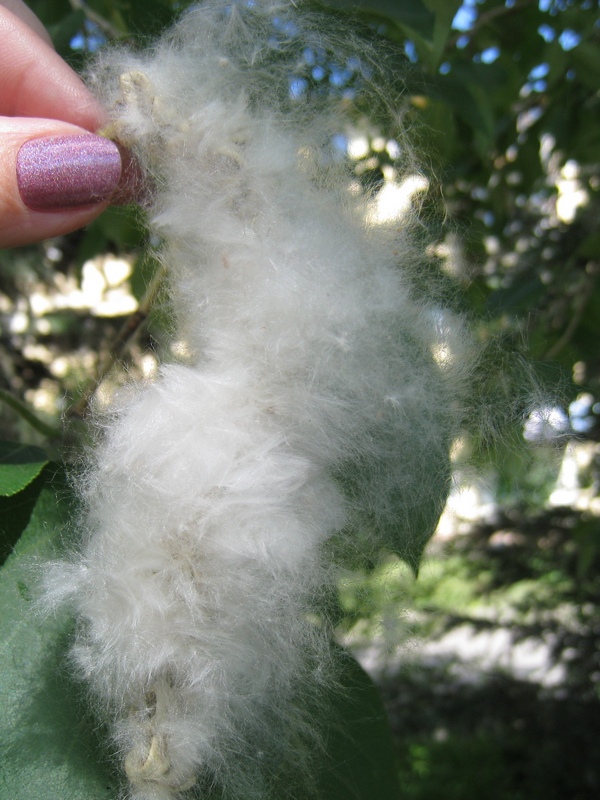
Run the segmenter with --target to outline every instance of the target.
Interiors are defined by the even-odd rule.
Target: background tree
[[[526,349],[544,382],[557,390],[552,401],[543,400],[524,426],[516,425],[504,437],[505,446],[491,454],[478,441],[463,442],[494,494],[494,513],[438,552],[435,543],[414,594],[418,630],[438,638],[468,622],[478,628],[510,616],[513,640],[552,636],[551,665],[565,667],[558,691],[512,680],[510,673],[459,691],[449,661],[402,672],[382,684],[397,737],[405,797],[474,797],[597,797],[600,775],[592,754],[598,739],[599,680],[600,429],[600,232],[600,13],[594,0],[327,0],[332,25],[349,15],[373,37],[387,39],[400,49],[389,63],[401,97],[395,115],[357,109],[356,130],[346,141],[362,183],[382,198],[394,178],[396,126],[412,128],[423,169],[411,195],[422,200],[432,258],[432,278],[451,287],[457,308],[473,316],[482,343],[500,336],[509,374]],[[58,466],[85,434],[79,422],[99,383],[95,402],[104,403],[116,386],[132,375],[152,375],[160,351],[172,349],[168,308],[160,295],[160,271],[146,248],[137,210],[112,208],[85,230],[35,246],[0,253],[0,418],[6,442],[0,452],[0,554],[4,560],[22,540],[0,573],[7,647],[0,695],[9,725],[21,720],[6,745],[31,772],[7,773],[28,799],[55,796],[39,758],[53,729],[54,746],[71,747],[75,707],[62,703],[66,679],[54,676],[65,626],[43,633],[23,619],[31,582],[18,554],[49,552],[52,531],[70,511],[67,501],[56,506],[56,493],[66,494]],[[29,4],[49,29],[58,52],[79,68],[88,54],[109,40],[151,38],[175,20],[183,4],[166,0],[32,0]],[[369,575],[360,575],[341,591],[341,633],[356,645],[361,630],[378,631],[382,607],[402,597],[403,566],[391,563]],[[103,771],[89,765],[89,749],[95,746],[91,722],[79,743],[66,780],[72,797],[110,796]],[[339,95],[350,87],[354,76],[341,65],[315,63],[305,80]],[[393,783],[374,783],[366,763],[377,758],[365,746],[372,730],[356,735],[362,754],[357,772],[370,776],[356,797],[389,797]],[[19,684],[22,660],[38,658],[48,665],[35,688]],[[17,709],[19,692],[34,692],[40,697],[26,731]],[[500,387],[491,379],[479,390],[492,406]],[[334,780],[324,797],[347,797]],[[436,230],[441,211],[447,224]],[[442,690],[432,699],[431,685]]]

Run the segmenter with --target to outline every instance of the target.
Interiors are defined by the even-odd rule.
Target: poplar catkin
[[[416,288],[413,278],[425,261],[410,209],[392,222],[373,224],[373,198],[357,189],[348,158],[336,142],[351,132],[360,103],[386,105],[385,76],[370,45],[312,16],[295,3],[266,0],[211,0],[185,14],[174,29],[146,51],[111,50],[98,56],[88,80],[111,114],[110,133],[133,153],[146,182],[149,228],[160,240],[179,332],[191,355],[187,362],[162,365],[157,379],[128,391],[98,423],[103,433],[79,486],[84,506],[81,543],[76,554],[47,568],[47,599],[71,603],[79,625],[71,656],[111,734],[133,800],[173,800],[192,787],[214,785],[238,799],[269,797],[276,763],[310,773],[297,744],[318,739],[311,711],[335,676],[325,609],[319,604],[338,576],[339,555],[351,552],[354,559],[392,549],[414,562],[443,505],[448,482],[448,451],[459,426],[469,372],[470,343],[461,323]],[[310,80],[315,64],[350,75],[345,92]],[[416,173],[407,141],[399,140],[398,175]]]

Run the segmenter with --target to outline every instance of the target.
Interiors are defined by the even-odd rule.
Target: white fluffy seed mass
[[[415,563],[444,503],[448,480],[448,450],[459,421],[465,373],[465,336],[456,326],[451,333],[452,357],[440,357],[448,348],[447,314],[413,287],[423,255],[413,241],[411,219],[375,226],[367,211],[371,200],[353,184],[348,160],[336,142],[350,132],[361,94],[381,102],[380,75],[367,45],[351,37],[324,35],[335,23],[316,21],[293,3],[264,0],[212,0],[186,14],[174,30],[145,52],[110,51],[98,59],[89,80],[112,116],[111,133],[134,153],[148,187],[148,219],[168,272],[179,335],[192,355],[185,363],[163,365],[156,381],[131,389],[99,423],[104,432],[81,485],[85,530],[77,555],[47,568],[47,598],[71,603],[79,623],[72,656],[110,730],[134,800],[172,800],[188,790],[201,796],[208,786],[234,798],[309,797],[311,789],[276,783],[276,764],[309,775],[302,753],[315,747],[319,734],[311,718],[325,686],[336,680],[323,599],[334,584],[342,556],[371,558],[387,548]],[[414,169],[405,142],[400,143],[407,175]],[[329,87],[345,69],[346,93]],[[332,82],[319,80],[315,66],[331,71]]]

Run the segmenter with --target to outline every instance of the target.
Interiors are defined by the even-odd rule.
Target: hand
[[[47,32],[32,11],[19,0],[0,0],[0,249],[33,242],[65,233],[87,224],[105,208],[118,186],[121,174],[121,156],[116,146],[105,138],[91,135],[105,124],[103,111],[79,78],[54,50]]]

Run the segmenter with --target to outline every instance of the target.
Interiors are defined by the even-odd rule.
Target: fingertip
[[[118,142],[115,142],[121,157],[121,177],[117,188],[110,201],[111,205],[119,205],[136,204],[144,207],[149,204],[152,196],[152,185],[145,179],[142,168],[131,152],[125,148]]]

